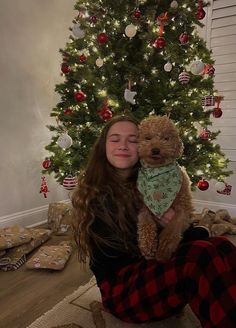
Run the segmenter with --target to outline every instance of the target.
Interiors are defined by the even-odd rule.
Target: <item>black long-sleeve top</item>
[[[119,248],[113,248],[115,247],[105,245],[99,246],[91,239],[92,251],[93,256],[90,262],[90,268],[94,274],[96,278],[98,285],[102,280],[107,279],[112,279],[118,270],[136,261],[142,257],[137,254],[135,255],[130,251],[126,248],[125,242],[119,241],[116,240],[117,243],[120,243]],[[112,230],[110,226],[103,221],[98,218],[97,217],[91,227],[92,231],[102,237],[106,239],[107,238],[115,240],[117,235]],[[134,233],[134,238],[133,243],[137,246],[137,234],[138,233]],[[137,232],[137,227],[134,227],[135,231]],[[118,225],[116,229],[119,229]]]

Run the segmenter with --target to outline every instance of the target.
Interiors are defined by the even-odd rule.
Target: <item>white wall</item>
[[[41,181],[41,163],[47,153],[43,148],[50,142],[50,132],[45,126],[51,122],[49,115],[51,110],[58,100],[54,90],[55,84],[61,81],[60,72],[61,57],[58,50],[64,47],[70,33],[68,29],[76,13],[73,9],[76,0],[0,0],[0,38],[1,42],[0,63],[0,101],[1,105],[0,128],[1,137],[0,142],[0,226],[5,226],[15,223],[26,225],[34,224],[46,219],[47,206],[49,202],[60,201],[68,198],[68,193],[51,178],[47,177],[48,184],[50,191],[46,199],[39,193]],[[197,200],[196,204],[198,208],[206,206],[212,208],[228,208],[236,217],[235,192],[234,188],[231,196],[223,196],[216,193],[212,184],[210,190],[203,192],[199,191],[193,195]],[[228,182],[236,187],[236,179],[235,174]],[[235,170],[236,164],[232,162],[231,167]]]
[[[47,203],[55,201],[59,201],[68,198],[68,193],[51,178],[47,177],[48,184],[50,191],[46,200],[40,192],[42,161],[47,153],[43,148],[50,142],[50,133],[46,126],[52,120],[49,116],[51,109],[57,102],[57,96],[54,90],[55,84],[62,80],[60,73],[61,56],[57,50],[64,47],[70,33],[68,29],[72,24],[72,19],[77,15],[73,8],[76,0],[0,0],[0,38],[1,42],[0,61],[0,101],[1,105],[0,128],[1,135],[0,140],[0,226],[5,226],[16,222],[26,225],[46,219]]]
[[[222,195],[216,192],[215,187],[216,181],[214,180],[210,181],[210,188],[206,191],[198,191],[193,194],[196,202],[196,208],[200,209],[206,207],[215,210],[222,208],[227,209],[232,216],[236,217],[236,165],[234,153],[230,154],[227,150],[229,148],[229,144],[235,144],[235,142],[230,135],[230,133],[226,133],[227,136],[224,137],[222,145],[226,148],[226,153],[228,154],[228,158],[232,159],[229,166],[230,170],[234,171],[234,174],[224,180],[224,181],[232,186],[232,190],[231,195]],[[231,6],[230,5],[229,2],[233,2],[236,0],[229,0],[227,4],[226,4],[225,0],[219,0],[214,2],[211,0],[210,5],[206,10],[207,14],[203,21],[202,21],[205,25],[203,29],[198,29],[199,33],[207,42],[208,47],[212,46],[211,42],[212,16],[212,10],[213,6],[217,4],[222,7],[227,6],[225,5]],[[227,121],[228,116],[226,104],[227,104],[227,96],[222,90],[222,93],[225,98],[221,105],[224,114],[223,114],[222,118],[212,119],[213,125],[209,128],[212,130],[222,130],[219,125],[222,124]],[[221,90],[217,87],[223,87],[216,82],[219,81],[221,77],[221,72],[218,64],[217,66],[217,59],[215,65],[216,69],[215,82],[216,89]],[[232,124],[235,125],[235,113],[230,119]],[[228,45],[229,52],[231,52],[232,45]],[[227,45],[223,45],[224,49],[226,50]],[[229,129],[229,127],[224,127],[224,130]],[[219,135],[219,143],[222,139]],[[213,59],[214,57],[214,50],[213,52]],[[221,136],[224,134],[222,132]],[[222,148],[223,152],[225,150]]]

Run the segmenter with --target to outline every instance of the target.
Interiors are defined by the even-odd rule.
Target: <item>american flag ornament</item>
[[[202,99],[202,106],[214,106],[216,101],[216,100],[215,96],[211,95],[207,95],[209,96],[204,96]]]

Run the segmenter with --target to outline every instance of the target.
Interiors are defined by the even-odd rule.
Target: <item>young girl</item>
[[[138,123],[132,118],[125,116],[112,118],[105,126],[92,151],[86,170],[81,176],[78,187],[73,195],[72,200],[76,218],[75,233],[80,261],[85,262],[88,256],[90,260],[90,267],[94,274],[101,292],[104,308],[121,320],[132,323],[142,323],[166,318],[177,313],[188,303],[204,327],[231,328],[236,327],[236,247],[224,237],[216,237],[205,240],[199,240],[183,242],[171,259],[165,262],[159,262],[155,260],[147,260],[141,256],[137,242],[137,215],[142,205],[141,200],[135,186],[139,166],[137,148]]]

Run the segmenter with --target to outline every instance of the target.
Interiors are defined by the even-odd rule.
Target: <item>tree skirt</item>
[[[174,328],[198,328],[202,326],[187,305],[185,308],[184,314],[180,317],[172,317],[162,321],[145,324],[128,324],[121,321],[103,310],[101,302],[100,292],[96,284],[94,276],[86,285],[80,286],[77,290],[57,304],[50,310],[40,317],[29,326],[26,328]]]

